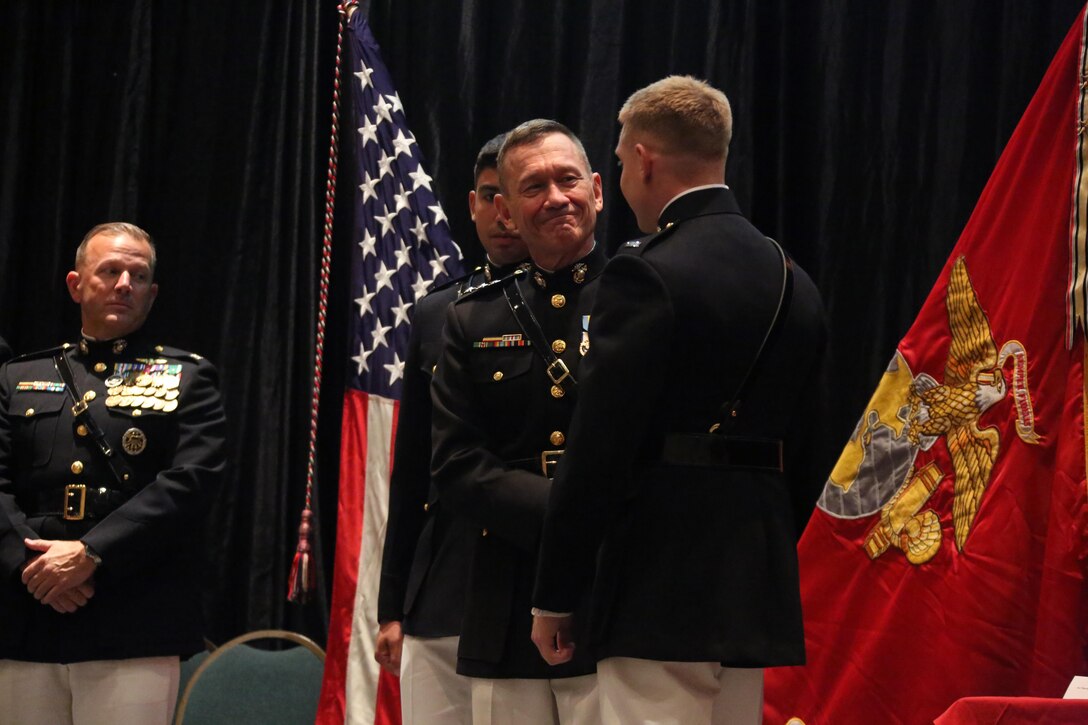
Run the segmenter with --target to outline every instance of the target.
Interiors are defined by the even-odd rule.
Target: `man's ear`
[[[641,143],[636,143],[634,148],[638,157],[639,169],[640,175],[644,180],[649,178],[652,175],[654,162],[654,154]]]
[[[603,198],[602,181],[599,173],[595,172],[592,175],[592,179],[594,202],[594,207],[597,212],[603,211]]]
[[[470,190],[468,194],[468,201],[470,212],[471,220],[475,222],[476,217],[475,212],[476,194],[475,190]]]
[[[65,280],[66,286],[73,301],[80,305],[82,295],[79,286],[81,279],[79,272],[71,271],[66,274]]]

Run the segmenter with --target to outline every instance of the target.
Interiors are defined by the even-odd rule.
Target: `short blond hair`
[[[115,236],[127,235],[136,240],[146,242],[150,250],[149,268],[153,275],[157,262],[157,254],[155,244],[150,234],[135,224],[124,222],[107,222],[95,226],[84,236],[75,253],[75,270],[80,270],[86,259],[87,248],[90,240],[100,234],[105,234]]]
[[[725,161],[732,132],[732,116],[729,102],[724,93],[705,82],[689,76],[668,76],[633,93],[619,111],[618,119],[627,131],[646,132],[660,144],[662,153],[688,155],[710,160]]]

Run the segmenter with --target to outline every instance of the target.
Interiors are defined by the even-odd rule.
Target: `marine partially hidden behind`
[[[499,218],[494,201],[499,191],[497,161],[505,133],[486,142],[478,154],[474,170],[474,188],[468,195],[470,214],[487,257],[485,265],[430,292],[416,302],[407,352],[390,485],[389,508],[378,601],[379,628],[374,659],[400,680],[402,725],[467,725],[471,720],[471,682],[456,673],[458,643],[470,563],[478,529],[464,518],[454,516],[431,482],[430,468],[432,441],[430,383],[442,349],[442,332],[449,304],[471,290],[512,273],[516,266],[527,266],[528,252],[516,229]]]
[[[67,290],[81,309],[82,335],[78,342],[12,359],[0,374],[0,722],[33,725],[120,723],[170,723],[177,691],[180,658],[203,649],[198,569],[203,513],[223,471],[225,421],[214,367],[199,356],[159,344],[140,332],[157,294],[155,248],[149,235],[137,226],[120,222],[98,225],[85,236],[76,253],[74,270],[66,275]]]

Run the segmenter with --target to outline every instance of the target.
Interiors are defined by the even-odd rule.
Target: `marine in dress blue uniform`
[[[581,362],[593,343],[586,331],[604,255],[592,236],[601,205],[600,184],[574,135],[556,122],[532,121],[518,127],[509,134],[499,159],[502,194],[498,201],[501,214],[512,219],[529,248],[535,268],[465,295],[449,308],[445,331],[445,346],[432,387],[434,418],[432,476],[445,504],[476,525],[476,541],[459,650],[458,672],[472,677],[473,717],[475,723],[596,723],[598,718],[593,660],[585,652],[560,668],[550,668],[538,658],[530,640],[530,599],[540,528],[555,463],[561,457],[577,397]]]
[[[536,616],[533,638],[544,658],[556,664],[588,648],[596,654],[604,722],[759,723],[762,712],[762,667],[804,663],[804,649],[795,546],[794,497],[807,490],[805,479],[822,475],[807,464],[805,432],[815,419],[809,407],[825,335],[821,299],[809,277],[743,217],[730,190],[722,183],[731,119],[725,95],[694,79],[673,77],[635,93],[621,111],[622,131],[616,153],[622,163],[621,188],[647,237],[626,244],[604,270],[590,329],[593,345],[585,362],[581,400],[549,499],[533,603],[540,611],[566,613],[588,592],[592,597],[588,636],[581,636],[568,617]]]
[[[176,691],[178,658],[204,649],[199,582],[202,514],[223,473],[225,423],[215,368],[200,356],[158,343],[139,331],[154,298],[152,246],[143,231],[129,225],[108,225],[88,235],[68,287],[82,308],[84,336],[73,343],[16,358],[0,369],[0,621],[0,720],[11,722],[170,722]]]

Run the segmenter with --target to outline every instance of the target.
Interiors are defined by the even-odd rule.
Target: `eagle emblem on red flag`
[[[982,416],[1013,392],[1017,434],[1026,444],[1039,444],[1027,376],[1028,356],[1022,343],[1008,340],[998,349],[986,314],[971,282],[965,258],[961,256],[952,266],[945,298],[951,339],[943,382],[926,373],[912,375],[903,357],[897,352],[825,487],[819,506],[833,515],[852,517],[867,516],[880,509],[880,516],[862,545],[873,560],[892,547],[900,549],[912,564],[920,565],[935,557],[943,539],[939,512],[929,505],[931,497],[947,476],[939,449],[919,463],[920,452],[928,452],[943,438],[951,464],[953,489],[952,518],[954,538],[958,551],[964,548],[1002,446],[998,427],[981,423]]]

